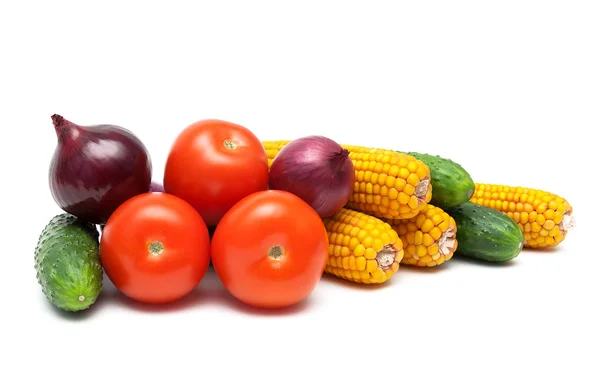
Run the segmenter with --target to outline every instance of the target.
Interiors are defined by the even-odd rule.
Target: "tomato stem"
[[[233,141],[229,139],[228,139],[224,141],[223,144],[225,147],[226,148],[232,150],[236,149],[237,147]]]
[[[284,251],[283,247],[279,245],[275,245],[269,249],[268,254],[269,258],[273,260],[278,260],[282,257],[284,256]]]
[[[149,244],[148,249],[149,253],[150,253],[155,256],[156,256],[160,255],[163,251],[164,250],[164,246],[162,242],[158,241],[154,241]]]

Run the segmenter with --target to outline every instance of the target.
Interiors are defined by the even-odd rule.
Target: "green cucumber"
[[[102,289],[103,271],[100,260],[99,249],[99,234],[95,225],[81,220],[67,213],[63,213],[53,217],[40,234],[35,250],[35,267],[37,279],[42,288],[43,295],[57,307],[66,311],[75,312],[89,308],[97,299]]]
[[[474,182],[469,173],[459,164],[449,159],[437,155],[415,152],[402,152],[412,156],[423,162],[430,168],[430,172],[432,189],[432,198],[430,202],[433,205],[443,209],[458,206],[470,200],[474,192],[475,186]]]
[[[509,217],[505,214],[496,210],[470,202],[466,202],[456,207],[449,208],[445,211],[454,218],[457,226],[456,239],[459,243],[455,254],[490,262],[505,262],[513,259],[519,255],[524,245],[524,236],[518,225]]]

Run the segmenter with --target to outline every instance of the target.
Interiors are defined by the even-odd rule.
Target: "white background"
[[[257,370],[263,372],[405,373],[453,371],[467,373],[546,372],[598,373],[598,316],[597,171],[597,138],[587,126],[595,128],[600,122],[600,13],[597,1],[517,1],[333,2],[329,1],[271,2],[124,2],[3,2],[0,8],[0,89],[3,189],[0,339],[3,345],[0,372],[59,372],[212,373]],[[477,181],[544,188],[567,198],[573,206],[578,225],[555,250],[526,250],[508,266],[488,266],[455,258],[441,268],[427,271],[404,266],[385,287],[357,287],[325,276],[307,302],[288,313],[255,313],[230,299],[214,274],[209,273],[189,299],[164,308],[150,308],[125,300],[107,280],[102,296],[89,312],[71,316],[60,312],[45,300],[35,278],[32,253],[43,226],[59,210],[52,200],[47,183],[48,164],[57,141],[49,117],[56,112],[79,124],[115,123],[133,130],[153,154],[154,178],[161,181],[165,158],[173,139],[186,125],[203,118],[221,118],[245,125],[265,140],[322,133],[340,142],[437,153],[461,163]]]

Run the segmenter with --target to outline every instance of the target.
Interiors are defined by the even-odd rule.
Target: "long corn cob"
[[[348,145],[341,145],[350,152],[349,156],[355,168],[355,176],[354,191],[345,207],[356,210],[379,218],[394,219],[406,219],[416,216],[432,198],[432,187],[430,183],[430,169],[426,164],[410,155],[389,150]],[[288,140],[281,140],[277,141],[262,141],[268,158],[269,168],[279,151],[291,141]]]
[[[388,224],[381,220],[363,213],[344,208],[331,217],[324,219],[324,223],[329,235],[329,258],[324,272],[340,278],[358,283],[382,283],[391,278],[397,271],[404,255],[403,244],[398,235]]]
[[[439,265],[451,259],[456,251],[458,244],[456,237],[457,226],[455,221],[450,215],[440,208],[427,203],[427,207],[415,217],[405,220],[386,220],[398,234],[403,244],[405,254],[402,260],[403,264],[413,265],[420,267],[431,267]]]
[[[506,214],[516,222],[523,232],[526,248],[547,248],[556,246],[564,240],[568,230],[574,227],[575,222],[572,216],[573,209],[566,199],[546,191],[518,186],[511,186],[496,184],[475,183],[475,192],[470,201],[474,203],[498,210]]]

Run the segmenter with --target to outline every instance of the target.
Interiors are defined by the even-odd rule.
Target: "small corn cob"
[[[404,250],[403,264],[412,265],[420,267],[431,267],[439,265],[451,259],[456,251],[458,244],[456,237],[457,226],[455,221],[450,215],[440,208],[427,203],[426,208],[413,218],[405,220],[386,220],[398,234],[403,244]]]
[[[416,216],[432,198],[432,187],[430,183],[430,169],[426,164],[410,155],[389,150],[348,145],[341,145],[350,152],[349,156],[355,168],[355,178],[354,191],[345,207],[380,218],[391,219],[406,219]],[[279,141],[263,141],[262,143],[267,153],[269,168],[277,154],[290,140],[281,140]]]
[[[546,191],[518,186],[510,186],[504,185],[475,183],[475,191],[471,202],[501,211],[506,214],[516,222],[523,232],[525,240],[525,247],[532,248],[547,248],[556,246],[564,240],[568,230],[574,227],[575,222],[572,216],[573,209],[567,201],[561,197]]]
[[[323,220],[329,236],[329,258],[324,272],[349,281],[367,284],[382,283],[391,278],[398,270],[404,254],[402,243],[397,234],[388,224],[381,220],[363,213],[344,208],[331,217]]]

